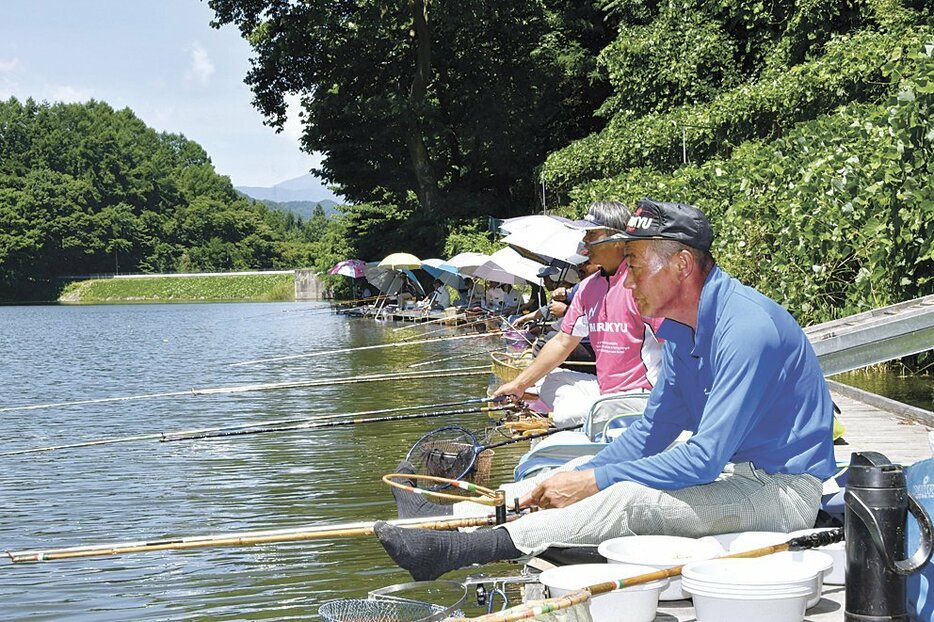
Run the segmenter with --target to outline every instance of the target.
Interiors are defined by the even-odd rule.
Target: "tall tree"
[[[500,0],[412,0],[391,3],[384,0],[311,0],[297,4],[272,0],[208,0],[216,15],[215,26],[235,24],[256,53],[246,80],[255,93],[254,103],[273,126],[281,127],[286,117],[288,95],[302,96],[305,149],[325,153],[320,173],[354,203],[391,201],[402,206],[414,195],[420,210],[436,217],[461,217],[479,211],[505,213],[529,210],[536,196],[536,170],[548,152],[597,128],[592,113],[606,95],[605,81],[596,68],[596,55],[613,36],[596,8],[567,0]]]

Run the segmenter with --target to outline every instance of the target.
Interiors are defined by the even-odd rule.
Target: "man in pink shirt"
[[[584,220],[571,223],[575,228],[584,229],[583,251],[600,270],[583,281],[566,314],[559,333],[544,346],[533,363],[514,380],[499,387],[493,395],[521,397],[528,388],[544,377],[538,397],[552,408],[552,416],[557,426],[564,427],[581,422],[597,399],[610,394],[632,394],[644,400],[655,381],[661,362],[661,345],[654,334],[662,319],[644,317],[640,314],[630,291],[622,285],[629,268],[623,261],[625,242],[616,235],[624,230],[631,214],[624,205],[614,202],[597,202],[592,204]],[[596,380],[592,375],[563,369],[555,370],[587,335],[596,355]]]

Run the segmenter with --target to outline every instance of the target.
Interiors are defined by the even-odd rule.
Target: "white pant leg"
[[[552,407],[552,417],[557,427],[565,427],[581,423],[589,412],[591,406],[600,396],[599,385],[595,376],[576,371],[559,368],[551,372],[544,378],[539,393],[539,398],[544,402]]]

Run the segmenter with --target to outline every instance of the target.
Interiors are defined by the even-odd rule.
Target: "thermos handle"
[[[893,560],[891,550],[883,540],[882,530],[871,510],[866,505],[857,495],[849,496],[850,508],[865,525],[888,570],[893,573],[906,576],[912,574],[928,561],[932,553],[932,531],[934,531],[930,518],[925,510],[909,492],[908,497],[908,508],[911,514],[915,516],[920,528],[919,546],[909,559]]]
[[[929,516],[924,507],[920,505],[912,495],[908,492],[908,509],[915,518],[919,527],[919,546],[909,559],[895,562],[898,574],[909,575],[915,572],[930,559],[932,552],[932,541],[934,541],[934,527]]]

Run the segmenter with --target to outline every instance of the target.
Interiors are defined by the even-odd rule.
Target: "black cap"
[[[713,236],[710,223],[706,216],[697,208],[686,204],[667,202],[659,202],[649,198],[643,198],[638,201],[634,212],[621,236],[629,240],[654,239],[674,240],[703,251],[709,251],[712,243]]]

